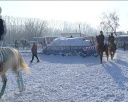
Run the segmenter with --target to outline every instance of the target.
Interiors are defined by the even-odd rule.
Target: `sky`
[[[93,27],[95,27],[99,26],[101,19],[100,19],[102,12],[110,12],[116,10],[118,15],[119,15],[120,21],[119,20],[120,25],[119,30],[127,31],[128,29],[128,12],[125,11],[128,9],[128,1],[0,1],[0,5],[2,8],[2,15],[6,15],[16,17],[23,17],[34,18],[38,18],[46,20],[59,20],[73,22],[85,22],[89,24]]]

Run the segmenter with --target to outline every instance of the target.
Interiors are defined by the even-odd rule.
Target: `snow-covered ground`
[[[91,56],[89,57],[83,58],[79,56],[66,56],[64,57],[59,55],[57,56],[51,55],[47,55],[39,54],[40,62],[38,63],[36,62],[36,58],[32,64],[29,64],[29,62],[31,59],[31,53],[22,53],[23,56],[25,60],[30,66],[31,74],[27,74],[23,72],[22,71],[24,83],[26,87],[26,89],[23,93],[18,92],[18,88],[16,78],[16,76],[10,71],[7,72],[7,76],[8,80],[6,90],[4,95],[0,100],[0,102],[128,102],[128,51],[118,50],[117,50],[116,54],[113,60],[106,61],[106,57],[104,56],[103,60],[103,64],[100,64],[100,62],[99,57],[95,57]],[[0,82],[0,87],[2,86],[2,82]]]

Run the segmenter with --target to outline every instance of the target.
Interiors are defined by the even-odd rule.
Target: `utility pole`
[[[80,36],[81,38],[81,34],[80,25],[79,23],[79,28]]]

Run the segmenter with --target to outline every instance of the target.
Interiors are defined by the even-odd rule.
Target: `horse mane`
[[[98,44],[99,44],[99,35],[96,35],[96,39]]]

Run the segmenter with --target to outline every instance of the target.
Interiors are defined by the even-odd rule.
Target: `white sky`
[[[128,31],[128,11],[127,13],[128,8],[128,1],[0,1],[0,5],[2,8],[2,15],[5,15],[17,17],[23,17],[40,18],[46,20],[52,20],[50,19],[57,20],[63,20],[73,22],[86,22],[90,24],[95,27],[100,24],[100,17],[102,12],[104,12],[116,10],[119,11],[116,13],[118,13],[120,20],[120,30]]]

